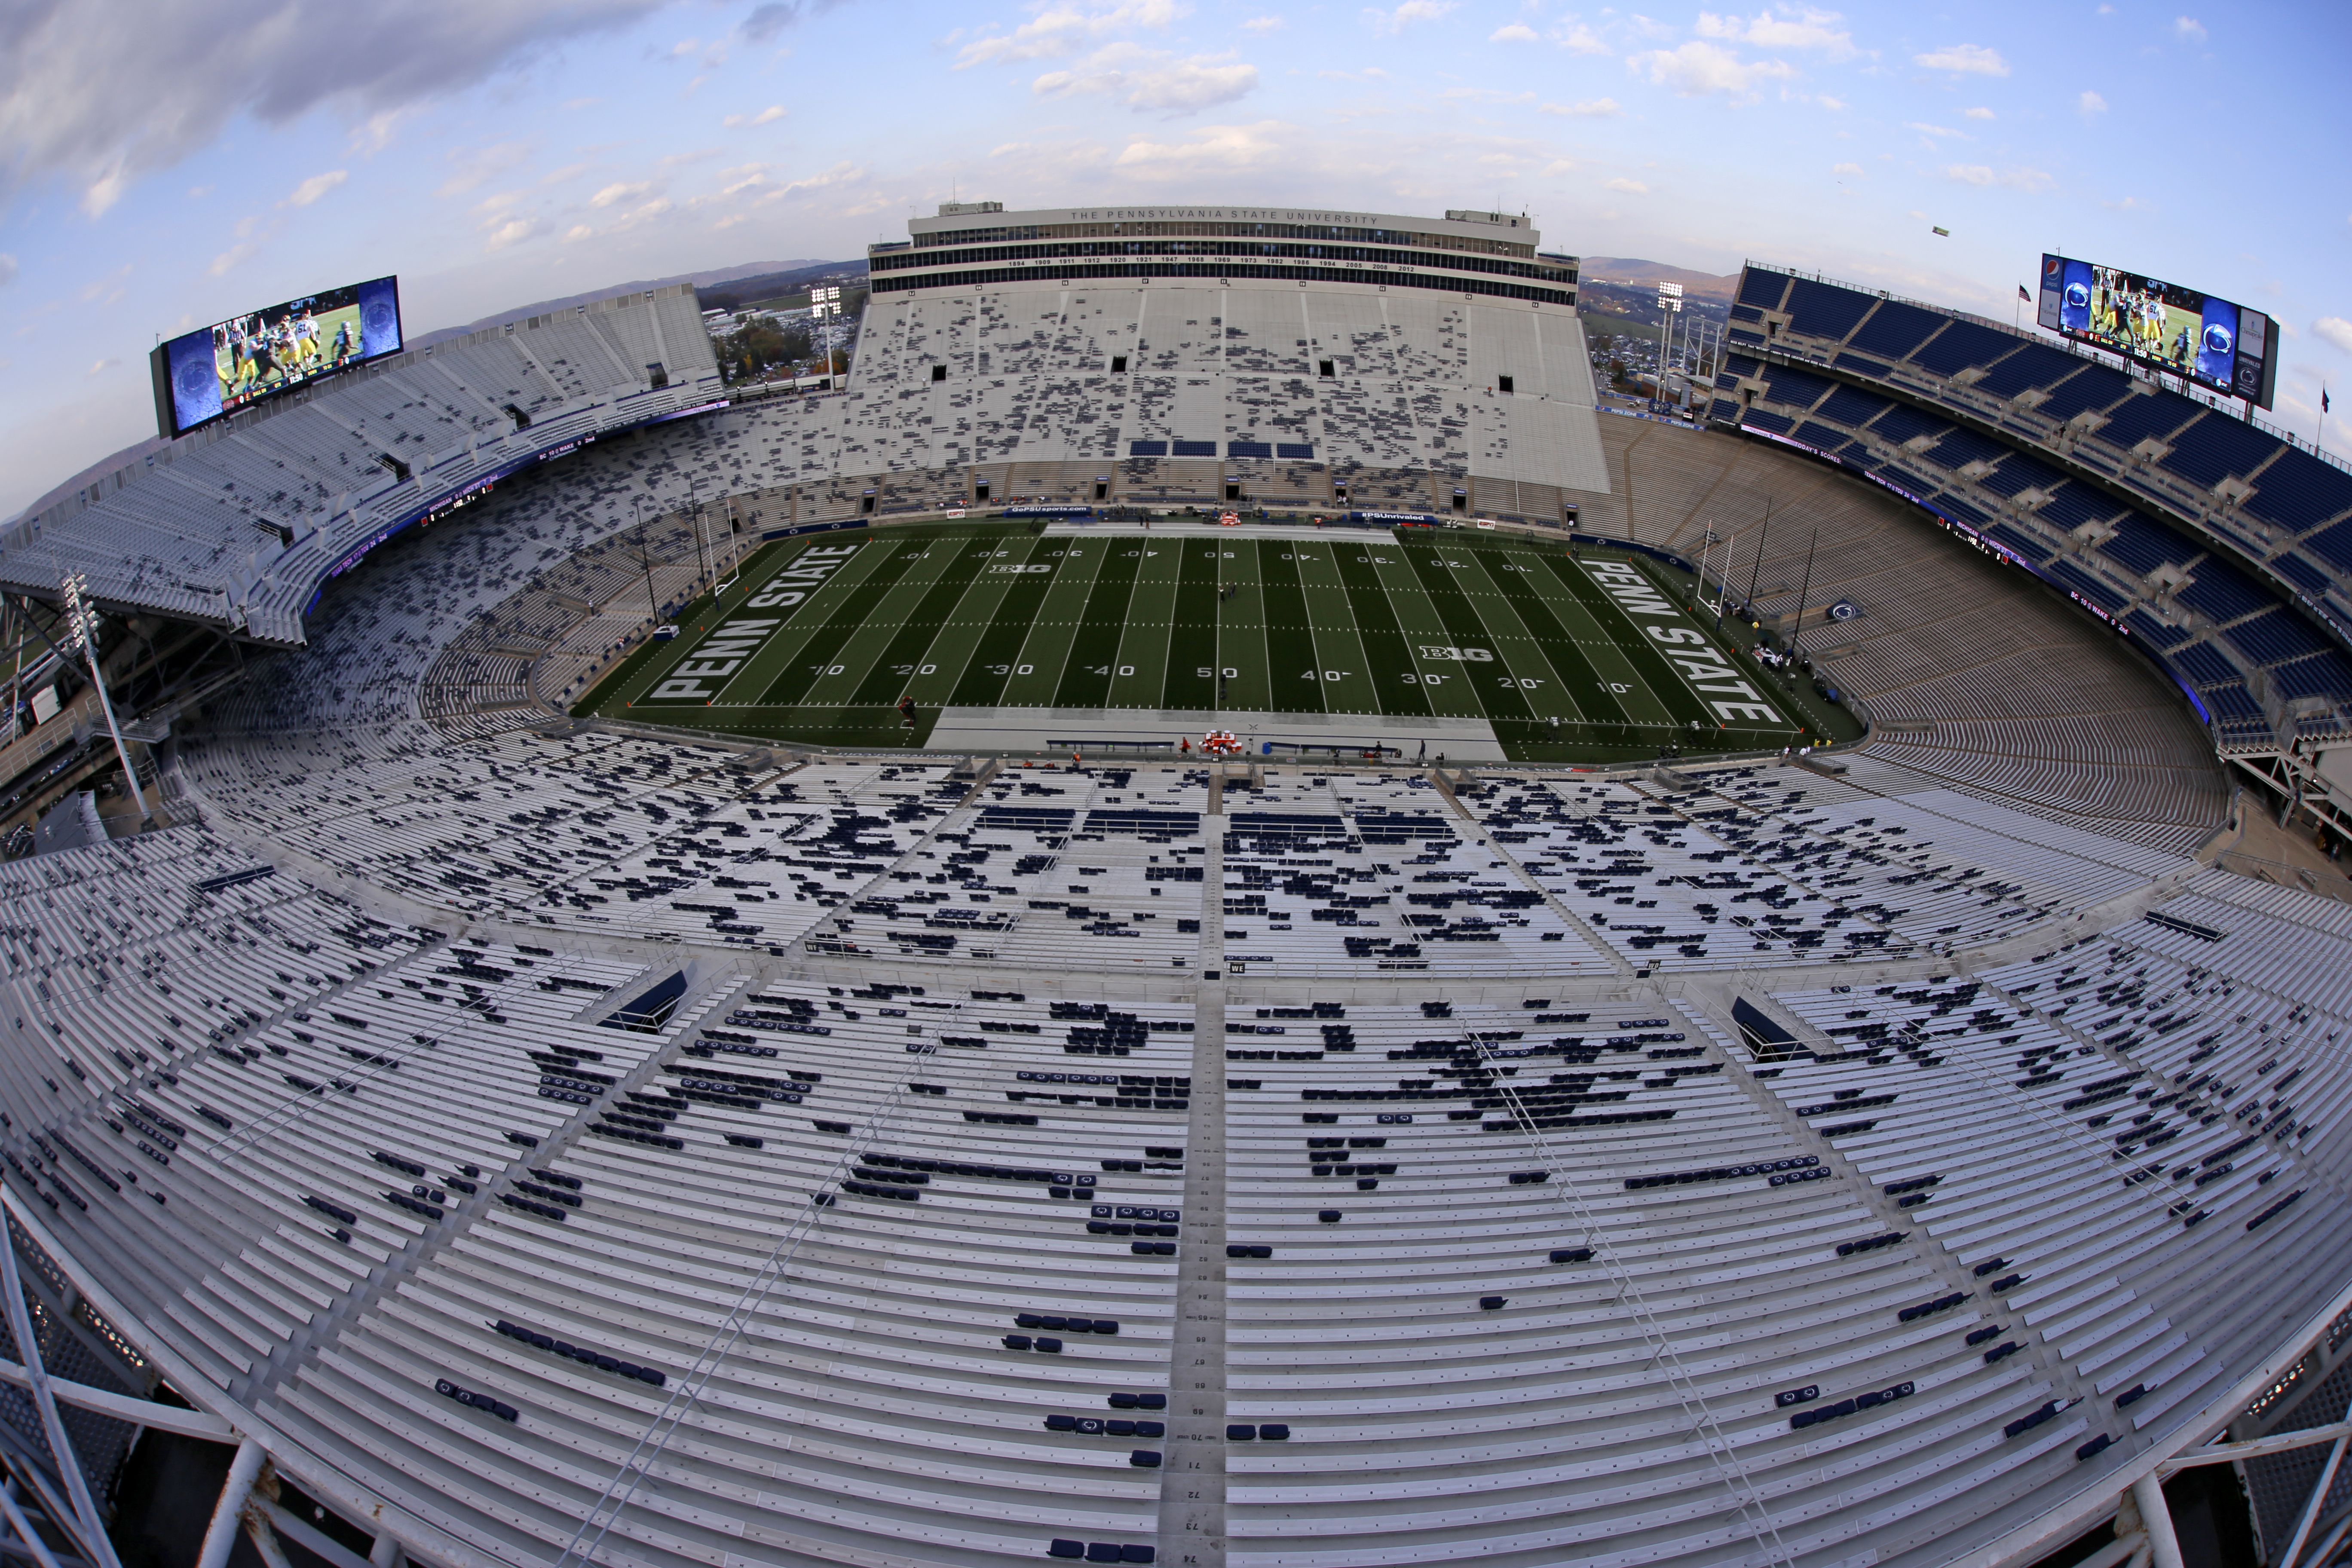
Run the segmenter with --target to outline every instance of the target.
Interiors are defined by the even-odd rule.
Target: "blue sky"
[[[1731,272],[1747,258],[1796,265],[2001,318],[2044,247],[2137,268],[2270,310],[2288,330],[2276,422],[2311,435],[2321,385],[2352,391],[2352,163],[2341,96],[2352,17],[2346,5],[2065,0],[1953,6],[1572,6],[1544,0],[1404,0],[1385,7],[1267,0],[26,0],[0,27],[0,516],[152,426],[144,357],[157,338],[328,284],[398,272],[412,332],[633,279],[772,259],[851,257],[953,195],[1039,207],[1105,201],[1223,201],[1426,212],[1497,205],[1533,212],[1549,248]],[[2352,449],[2350,409],[2330,418],[2329,448]]]

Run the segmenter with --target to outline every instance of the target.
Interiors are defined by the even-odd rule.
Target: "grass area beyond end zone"
[[[1197,523],[1046,531],[1029,524],[957,521],[828,531],[772,542],[750,559],[721,604],[705,596],[679,616],[680,636],[634,650],[572,711],[819,747],[921,748],[942,710],[1186,716],[1322,715],[1334,729],[1372,715],[1407,737],[1415,720],[1484,722],[1512,761],[1594,764],[1763,750],[1853,738],[1860,723],[1801,683],[1781,683],[1688,604],[1689,580],[1640,556],[1504,533],[1460,530],[1226,531]],[[898,705],[911,698],[917,721],[908,726]]]

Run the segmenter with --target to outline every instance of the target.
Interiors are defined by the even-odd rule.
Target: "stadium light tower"
[[[1662,312],[1661,332],[1655,374],[1658,400],[1664,402],[1665,365],[1673,322],[1683,308],[1683,287],[1675,282],[1662,280],[1657,284],[1657,300]]]
[[[103,681],[99,657],[96,616],[84,600],[86,579],[81,572],[69,573],[61,583],[68,619],[68,636],[70,646],[85,656],[117,753],[125,773],[126,784],[139,808],[142,823],[152,823],[152,817]]]

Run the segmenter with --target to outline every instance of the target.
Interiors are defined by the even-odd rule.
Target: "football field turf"
[[[819,745],[982,749],[996,735],[1007,750],[1192,738],[1213,723],[1260,744],[1370,745],[1528,762],[1612,762],[1693,752],[1750,752],[1820,741],[1843,714],[1769,678],[1681,598],[1687,586],[1638,557],[1468,530],[1219,529],[1181,523],[1148,531],[951,522],[819,533],[777,542],[755,555],[716,606],[708,597],[685,611],[676,640],[648,644],[622,663],[573,711]],[[911,728],[898,706],[915,702]]]

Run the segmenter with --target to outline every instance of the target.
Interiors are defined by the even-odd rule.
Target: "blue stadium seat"
[[[1846,343],[1849,349],[1896,360],[1905,359],[1949,318],[1938,312],[1892,300],[1885,300]]]
[[[1854,428],[1862,427],[1893,405],[1887,398],[1856,388],[1841,385],[1815,411],[1818,416]]]
[[[1990,515],[1967,500],[1947,490],[1936,498],[1935,504],[1943,514],[1980,529],[1992,521]]]
[[[2311,535],[2304,541],[2304,549],[2331,565],[2347,578],[2352,578],[2352,520],[2347,520]]]
[[[2121,595],[2072,561],[2061,558],[2054,560],[2045,568],[2053,578],[2111,615],[2119,613],[2126,602]]]
[[[1769,395],[1775,401],[1796,407],[1810,408],[1836,384],[1817,374],[1786,365],[1770,365],[1764,368],[1763,376],[1769,389]]]
[[[1787,275],[1764,269],[1750,268],[1744,272],[1738,295],[1738,304],[1766,309],[1777,309],[1789,280]]]
[[[2126,511],[2117,521],[2117,531],[2100,546],[2102,552],[2128,567],[2136,574],[2144,575],[2167,563],[2184,564],[2202,552],[2200,548],[2161,524],[2136,511]]]
[[[2216,622],[2227,622],[2251,615],[2271,605],[2273,600],[2232,566],[2209,556],[2197,569],[2195,581],[2177,595],[2179,602]]]
[[[2052,465],[2028,453],[2012,452],[1994,472],[1984,477],[1979,483],[1998,495],[2012,496],[2027,489],[2039,489],[2046,493],[2054,491],[2065,482],[2066,476]]]
[[[2121,502],[2084,483],[2068,483],[2054,493],[2038,514],[2048,525],[2069,531],[2085,523],[2112,518],[2122,509]]]
[[[1843,341],[1878,300],[1874,294],[1806,279],[1796,279],[1789,293],[1787,308],[1791,317],[1790,330],[1815,336]]]
[[[2270,563],[2271,568],[2298,587],[2314,595],[2324,595],[2338,584],[2322,568],[2292,551],[2273,558]]]
[[[2227,477],[2249,475],[2283,448],[2284,443],[2248,423],[2217,416],[2202,419],[2190,428],[2159,466],[2201,486],[2210,488]]]
[[[2167,391],[2128,399],[2116,407],[2097,434],[2101,440],[2127,451],[2149,437],[2168,437],[2203,412],[2202,405]]]
[[[2038,563],[2047,558],[2052,552],[2046,544],[2008,523],[1996,523],[1984,531],[1986,535],[2026,559]]]
[[[2291,611],[2280,606],[2226,629],[2223,635],[2255,665],[2278,665],[2328,650],[2326,639]]]
[[[1997,439],[1966,428],[1955,428],[1924,456],[1927,459],[1947,468],[1957,469],[1972,461],[1998,462],[2010,452],[2010,447]]]
[[[2352,661],[2336,650],[2326,649],[2310,657],[2281,666],[2273,673],[2273,686],[2282,697],[2289,700],[2308,696],[2326,697],[2342,703],[2352,698]]]
[[[1950,422],[1906,405],[1896,405],[1882,416],[1872,427],[1872,433],[1883,440],[1901,445],[1920,435],[1940,434],[1951,428]]]
[[[2219,685],[2241,679],[2237,668],[2229,658],[2209,644],[2200,642],[2180,649],[2173,658],[2174,665],[2195,684],[2201,688],[2211,685]]]
[[[1970,321],[1952,321],[1944,331],[1912,353],[1911,363],[1933,374],[1948,376],[1972,365],[1986,363],[2015,351],[2020,339],[2000,330]]]
[[[2189,639],[2191,634],[2182,628],[2165,624],[2144,607],[2131,611],[2125,618],[2126,626],[2144,642],[2161,652],[2168,652]]]
[[[1976,384],[1979,390],[2006,399],[2033,387],[2043,386],[2062,379],[2083,362],[2072,355],[2044,344],[2029,342],[2017,352],[2000,361]]]
[[[2128,394],[2133,379],[2112,367],[2077,361],[2078,369],[2071,376],[2053,384],[2049,397],[2037,410],[2044,416],[2062,423],[2085,409],[2107,409]]]
[[[2288,449],[2263,472],[2254,494],[2243,504],[2242,510],[2262,520],[2300,532],[2352,511],[2352,474],[2299,449]]]

